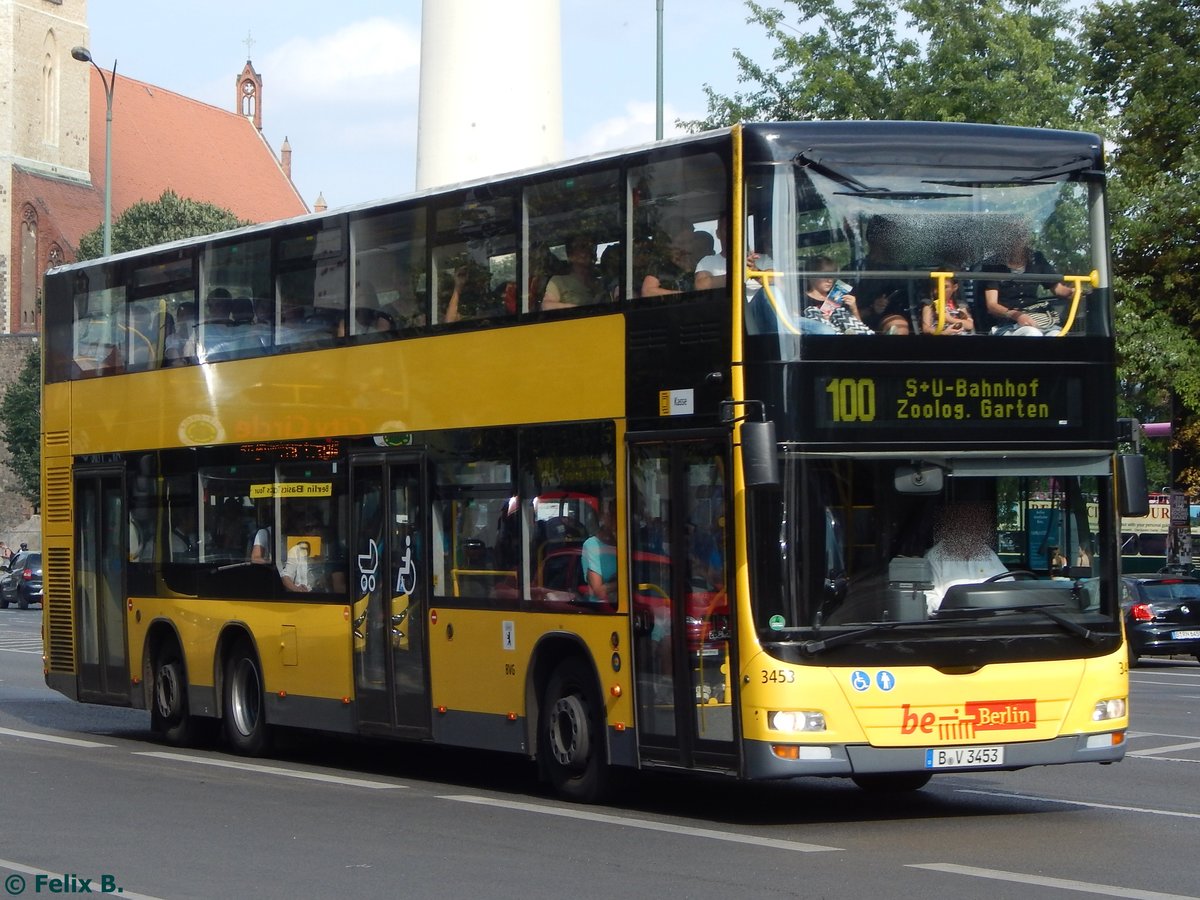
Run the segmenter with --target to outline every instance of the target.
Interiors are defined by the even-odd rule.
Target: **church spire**
[[[253,66],[249,57],[250,48],[254,42],[249,33],[244,41],[247,46],[247,61],[241,73],[236,76],[236,107],[242,115],[253,120],[255,126],[260,132],[262,129],[262,114],[261,109],[262,79]]]

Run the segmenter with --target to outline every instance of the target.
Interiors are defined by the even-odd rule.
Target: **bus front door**
[[[631,612],[634,622],[634,659],[639,741],[643,758],[687,766],[734,769],[736,764],[731,648],[732,606],[727,595],[727,559],[726,518],[728,440],[715,439],[631,444]]]
[[[430,726],[425,620],[428,594],[423,466],[418,458],[374,457],[355,461],[352,471],[353,517],[351,569],[355,600],[352,613],[353,648],[357,715],[364,730],[396,732],[411,737],[428,736]]]
[[[119,470],[76,470],[74,488],[76,516],[75,557],[76,651],[79,699],[94,702],[128,702],[131,683],[125,624],[125,562],[129,556],[123,473]]]

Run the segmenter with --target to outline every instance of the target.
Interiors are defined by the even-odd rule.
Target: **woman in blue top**
[[[584,541],[582,549],[582,565],[584,579],[595,602],[604,603],[615,609],[617,605],[617,571],[615,537],[615,512],[612,500],[603,501],[598,529],[596,534]]]

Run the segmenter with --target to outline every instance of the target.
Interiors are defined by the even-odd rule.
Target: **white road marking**
[[[106,748],[114,745],[35,732],[22,731],[0,727],[0,734],[16,737],[87,748]]]
[[[1200,813],[1164,810],[1090,802],[1079,800],[1069,800],[1030,795],[970,789],[956,789],[957,793],[973,794],[994,797],[1004,799],[1017,799],[1056,804],[1079,806],[1097,809],[1139,813],[1169,817],[1200,819]]]
[[[842,848],[775,839],[771,838],[643,820],[628,817],[609,815],[586,810],[554,807],[466,795],[443,795],[440,799],[575,819],[619,826],[716,840],[795,852],[820,852],[841,850]]]
[[[1197,900],[1195,896],[1173,894],[1085,882],[1068,879],[1053,878],[1024,873],[1009,872],[943,863],[930,863],[928,864],[909,864],[908,867],[988,879],[1035,885],[1123,898],[1135,898],[1135,900]]]
[[[40,876],[50,879],[64,879],[66,873],[49,871],[24,865],[10,860],[0,859],[0,868],[31,876],[35,879]],[[44,885],[42,891],[38,891],[36,879],[33,883],[14,882],[10,880],[18,876],[10,876],[4,882],[6,891],[9,895],[16,896],[26,892],[31,895],[44,892],[55,893],[68,893],[68,890],[56,891],[50,890],[48,885]],[[111,892],[111,896],[118,896],[125,900],[162,900],[159,898],[130,891],[117,883]],[[93,894],[102,892],[99,876],[92,876],[90,888]],[[84,892],[81,885],[77,885],[75,893]],[[67,888],[71,887],[69,882],[61,886]]]
[[[1126,756],[1151,756],[1169,752],[1196,749],[1200,747],[1200,741],[1193,742],[1127,752]]]
[[[288,777],[304,780],[381,790],[408,789],[405,785],[338,776],[272,766],[158,751],[133,752],[135,755],[223,768]]]

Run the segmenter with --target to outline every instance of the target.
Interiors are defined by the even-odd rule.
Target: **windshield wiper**
[[[879,623],[858,630],[847,632],[841,632],[824,639],[803,641],[799,646],[802,652],[811,655],[816,655],[834,647],[855,642],[862,638],[887,630],[891,630],[903,624],[913,624],[898,622]]]
[[[885,189],[872,187],[853,177],[840,172],[809,156],[811,150],[799,152],[792,160],[798,166],[809,169],[825,177],[851,188],[856,192],[871,193],[878,195],[886,195],[890,193]]]
[[[1072,174],[1090,168],[1092,162],[1091,158],[1081,156],[1065,164],[1037,172],[1024,174],[1015,174],[1008,179],[970,180],[926,180],[922,183],[959,187],[998,187],[1032,185],[1040,183],[1053,183],[1052,179],[1056,179],[1064,175]]]
[[[1038,613],[1054,622],[1068,632],[1073,634],[1090,644],[1098,644],[1101,637],[1082,624],[1053,610],[1063,608],[1061,604],[1054,607],[1039,605],[1019,605],[939,611],[938,617],[945,619],[960,619],[983,618],[997,614],[1018,613]]]

